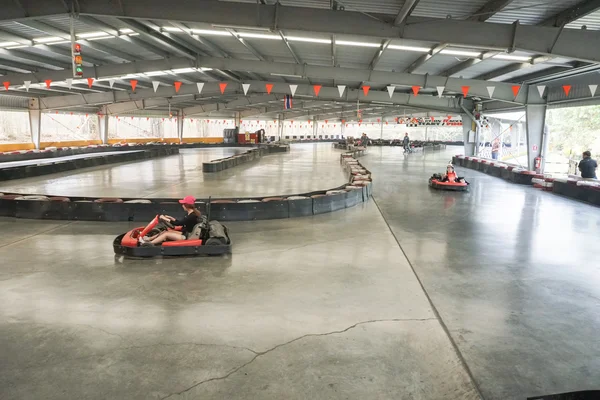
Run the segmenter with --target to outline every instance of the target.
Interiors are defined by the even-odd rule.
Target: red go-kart
[[[192,232],[186,240],[174,241],[165,241],[161,245],[153,246],[141,246],[139,239],[151,233],[155,234],[165,229],[172,230],[179,230],[166,221],[161,221],[157,215],[146,227],[138,227],[116,237],[113,242],[114,254],[129,257],[179,256],[216,255],[231,253],[231,241],[228,234],[228,228],[216,221],[209,221],[205,218],[195,226]]]
[[[429,186],[433,188],[438,190],[459,191],[468,191],[469,183],[465,181],[463,182],[457,182],[443,181],[441,174],[434,174],[429,180]]]

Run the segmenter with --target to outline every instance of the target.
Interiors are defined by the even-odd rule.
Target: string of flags
[[[319,98],[323,86],[315,83],[312,87],[314,95]],[[520,93],[523,85],[512,85],[511,88],[515,99]],[[160,86],[171,86],[159,81],[152,81],[153,92],[157,92]],[[597,84],[589,84],[588,87],[591,97],[595,97],[598,86]],[[341,99],[347,91],[347,85],[337,85],[339,96]],[[490,85],[485,87],[490,98],[493,98],[497,86]],[[361,85],[363,97],[366,98],[369,96],[371,86],[367,85]],[[414,85],[411,88],[413,96],[418,97],[423,86]],[[571,85],[563,85],[562,88],[566,97],[570,96],[573,86]],[[390,99],[394,96],[397,86],[393,85],[388,85],[387,89]],[[132,91],[135,92],[139,82],[136,78],[128,81]],[[468,96],[471,89],[471,86],[461,86],[460,90],[465,98]],[[271,94],[274,88],[275,84],[271,83],[264,84],[265,93]],[[251,87],[250,83],[243,83],[241,84],[244,95],[248,95]],[[446,90],[446,86],[436,86],[437,95],[440,99]],[[228,82],[219,82],[218,84],[221,94],[224,94],[228,86]],[[546,85],[536,85],[539,96],[543,97],[546,90]],[[295,95],[299,85],[294,84],[289,84],[289,90],[292,97]],[[89,89],[98,84],[97,80],[93,78],[86,78]],[[184,83],[180,81],[176,81],[172,85],[178,94]],[[24,81],[23,85],[28,93],[33,83],[30,81]],[[204,83],[196,83],[198,93],[201,94],[205,85]],[[52,80],[44,80],[45,88],[50,89],[53,84]],[[10,90],[11,86],[11,81],[4,81],[3,85],[6,91]],[[69,89],[73,88],[74,79],[65,79]],[[115,79],[109,79],[108,82],[111,89],[113,88],[116,81]]]

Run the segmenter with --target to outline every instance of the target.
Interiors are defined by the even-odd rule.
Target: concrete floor
[[[295,194],[337,187],[347,182],[347,176],[339,166],[340,151],[332,149],[331,144],[303,144],[292,146],[290,153],[275,154],[264,157],[260,160],[235,168],[216,173],[206,174],[202,172],[202,163],[211,160],[230,156],[248,150],[243,148],[182,149],[178,155],[138,162],[116,164],[12,181],[0,182],[0,192],[9,192],[71,196],[116,197],[181,197],[191,194],[199,198],[222,197],[266,196]]]
[[[600,237],[600,209],[470,171],[463,171],[472,185],[471,193],[447,193],[430,190],[425,183],[431,172],[442,171],[452,153],[402,156],[400,148],[374,148],[361,160],[375,173],[375,201],[331,214],[292,220],[229,223],[235,252],[228,258],[129,260],[114,259],[111,239],[130,228],[129,224],[35,221],[0,219],[0,313],[0,399],[479,399],[479,389],[485,399],[521,399],[535,395],[596,388],[600,379],[598,263],[591,257]],[[308,155],[287,161],[309,176],[312,145],[296,148]],[[313,169],[324,169],[325,145],[319,145]]]

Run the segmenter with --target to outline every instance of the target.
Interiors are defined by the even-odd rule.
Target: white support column
[[[177,115],[177,130],[180,144],[183,140],[184,117],[182,110],[178,110]]]
[[[341,139],[344,139],[345,133],[345,126],[346,124],[340,120],[341,128],[340,132],[341,136]]]
[[[235,115],[235,117],[234,126],[240,128],[241,130],[241,116],[240,112],[236,112]]]
[[[547,133],[548,131],[545,122],[547,106],[546,104],[534,104],[526,106],[526,122],[528,170],[534,170],[535,158],[545,155],[544,148],[547,144]]]
[[[278,134],[279,140],[280,142],[283,138],[284,134],[284,125],[283,114],[278,114],[278,121],[277,119],[278,127]]]
[[[313,126],[313,136],[317,138],[318,138],[318,122],[317,118],[313,118],[313,122],[312,120]]]
[[[475,133],[477,128],[475,122],[471,119],[469,115],[465,114],[461,114],[462,121],[463,125],[464,155],[467,156],[471,156],[475,154],[475,142],[469,142],[469,135],[475,137]],[[475,132],[470,135],[471,131]]]
[[[380,139],[383,139],[383,131],[384,127],[383,114],[380,121]]]
[[[100,140],[101,140],[103,144],[108,144],[108,134],[109,118],[108,111],[106,106],[103,106],[100,113],[98,115],[98,122],[100,134]]]
[[[35,98],[31,98],[29,101],[29,117],[30,127],[31,139],[34,145],[35,149],[40,150],[41,134],[41,111],[39,105],[39,99]]]

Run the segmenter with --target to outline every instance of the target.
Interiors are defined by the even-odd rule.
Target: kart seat
[[[188,241],[193,240],[197,240],[201,238],[202,230],[204,225],[203,223],[200,223],[196,224],[187,239]]]

